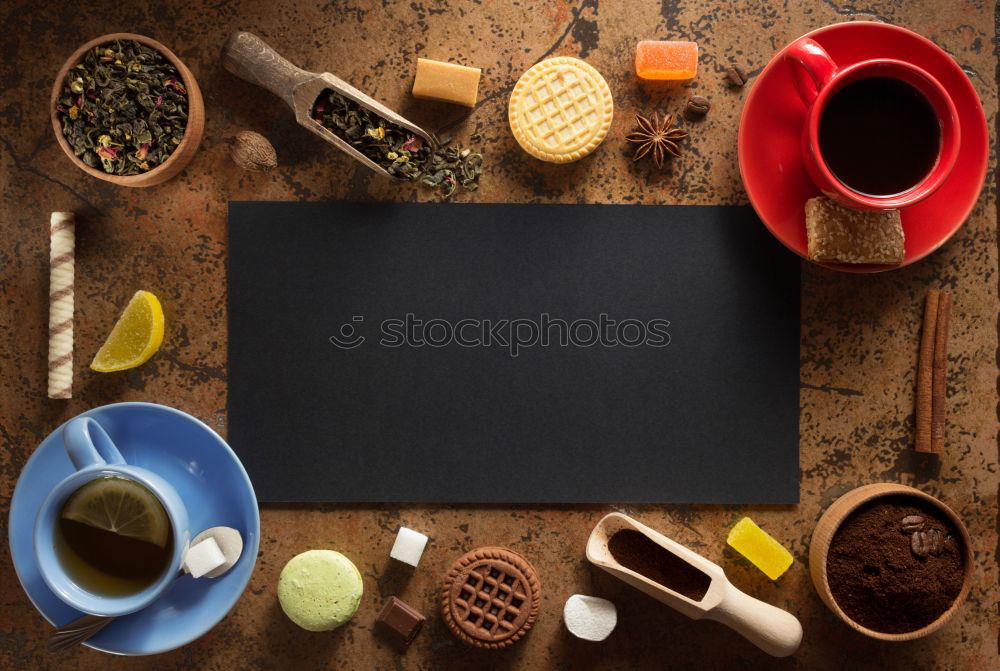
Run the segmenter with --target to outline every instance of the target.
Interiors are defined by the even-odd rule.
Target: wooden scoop
[[[592,563],[652,597],[672,607],[692,619],[708,618],[729,626],[767,653],[776,657],[784,657],[793,654],[799,646],[803,633],[800,621],[791,614],[745,594],[730,583],[721,567],[648,527],[623,514],[611,513],[603,518],[596,526],[589,537],[586,549],[586,558]],[[702,599],[696,602],[621,565],[615,560],[608,549],[608,540],[621,529],[632,529],[645,535],[651,540],[707,575],[711,580],[708,590]]]
[[[223,65],[231,73],[247,81],[267,89],[284,100],[294,112],[298,123],[378,173],[392,177],[387,171],[312,118],[312,109],[319,95],[326,89],[330,89],[350,99],[385,119],[420,136],[432,147],[438,146],[432,135],[332,74],[307,72],[297,67],[284,58],[257,36],[248,32],[238,31],[231,34],[223,48]]]

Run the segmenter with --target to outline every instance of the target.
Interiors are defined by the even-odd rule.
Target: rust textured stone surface
[[[488,165],[480,192],[456,194],[455,201],[575,202],[675,204],[747,203],[736,162],[736,130],[741,102],[774,51],[809,29],[847,20],[885,20],[922,32],[954,56],[976,86],[991,128],[991,173],[977,207],[956,237],[930,258],[906,269],[877,276],[852,276],[803,265],[801,352],[801,505],[785,507],[646,506],[642,507],[266,507],[262,512],[263,536],[257,569],[243,598],[219,626],[196,643],[152,659],[113,659],[85,648],[54,658],[43,651],[50,628],[31,606],[16,581],[5,541],[0,548],[0,667],[31,669],[514,669],[659,669],[676,662],[678,668],[929,669],[995,669],[998,656],[997,471],[997,249],[995,163],[997,100],[994,4],[981,0],[642,1],[583,0],[465,1],[457,0],[297,2],[267,0],[61,3],[8,0],[0,6],[0,399],[0,526],[4,530],[15,478],[36,444],[58,424],[87,408],[120,400],[147,400],[177,406],[226,433],[226,209],[228,200],[434,199],[427,190],[384,182],[299,127],[280,100],[229,75],[218,63],[219,49],[231,29],[251,29],[304,69],[333,72],[429,128],[451,127],[459,142],[484,149]],[[809,539],[817,518],[835,497],[855,486],[876,481],[906,482],[940,497],[963,517],[974,540],[975,578],[967,605],[947,628],[927,639],[893,646],[866,639],[836,620],[813,592],[806,565]],[[170,46],[193,70],[205,93],[207,124],[204,145],[185,172],[163,186],[142,190],[119,189],[83,175],[63,156],[50,132],[47,104],[51,80],[64,58],[87,39],[118,29],[150,35]],[[622,509],[722,565],[739,589],[796,613],[805,627],[804,644],[795,657],[775,662],[715,622],[692,622],[586,565],[583,544],[593,524],[609,509]],[[563,166],[539,163],[520,150],[506,127],[506,100],[519,73],[548,55],[580,56],[603,72],[615,96],[616,118],[604,145],[589,159]],[[500,653],[468,650],[448,634],[433,605],[442,574],[457,556],[480,545],[507,545],[531,559],[546,586],[538,625],[524,641]],[[366,595],[354,623],[334,633],[312,634],[298,629],[282,615],[274,591],[283,562],[305,548],[336,548],[350,556],[364,573]],[[914,370],[923,297],[929,286],[954,292],[946,454],[939,460],[907,451],[912,439]],[[74,400],[67,402],[45,397],[48,212],[77,211],[76,351]],[[102,377],[86,366],[127,299],[138,287],[156,292],[167,311],[168,330],[162,351],[138,370]],[[690,91],[711,98],[713,108],[703,122],[683,122],[692,132],[684,155],[660,173],[647,163],[632,165],[624,139],[635,111],[680,112]],[[473,112],[409,97],[416,56],[457,61],[484,69],[479,102]],[[692,39],[702,47],[699,77],[686,87],[643,87],[631,72],[638,39]],[[795,564],[776,584],[725,548],[725,531],[746,513],[794,552]],[[621,609],[618,630],[600,646],[574,640],[561,625],[561,603],[575,591],[612,598]],[[375,616],[389,595],[398,595],[430,617],[409,651],[401,657],[371,631]],[[243,172],[229,159],[227,139],[243,128],[262,132],[277,148],[279,167],[268,174]],[[411,574],[389,564],[388,552],[399,524],[432,536],[420,567]],[[730,61],[746,64],[752,79],[744,90],[729,89],[723,75]]]

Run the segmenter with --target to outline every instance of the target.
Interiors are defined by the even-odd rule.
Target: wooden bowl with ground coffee
[[[817,523],[810,546],[810,574],[819,595],[829,608],[851,627],[872,638],[889,641],[905,641],[923,637],[939,629],[953,617],[967,597],[971,583],[972,567],[971,542],[963,522],[950,508],[932,496],[905,485],[883,483],[860,487],[847,493],[832,504]]]

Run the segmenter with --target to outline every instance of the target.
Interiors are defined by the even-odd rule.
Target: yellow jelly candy
[[[112,330],[104,344],[97,353],[90,366],[96,372],[110,372],[123,370],[135,367],[147,361],[159,348],[162,342],[164,333],[164,317],[161,306],[156,296],[149,292],[139,290],[132,298]]]
[[[761,529],[749,517],[743,517],[728,533],[727,543],[745,557],[767,575],[770,579],[775,580],[783,574],[793,563],[793,557],[781,544]]]

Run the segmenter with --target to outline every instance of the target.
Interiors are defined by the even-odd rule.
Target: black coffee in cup
[[[867,196],[889,196],[903,193],[923,180],[935,165],[940,152],[941,128],[935,111],[923,94],[910,84],[896,78],[876,76],[858,80],[847,84],[833,94],[827,103],[819,122],[819,143],[823,161],[838,180],[850,189]]]

